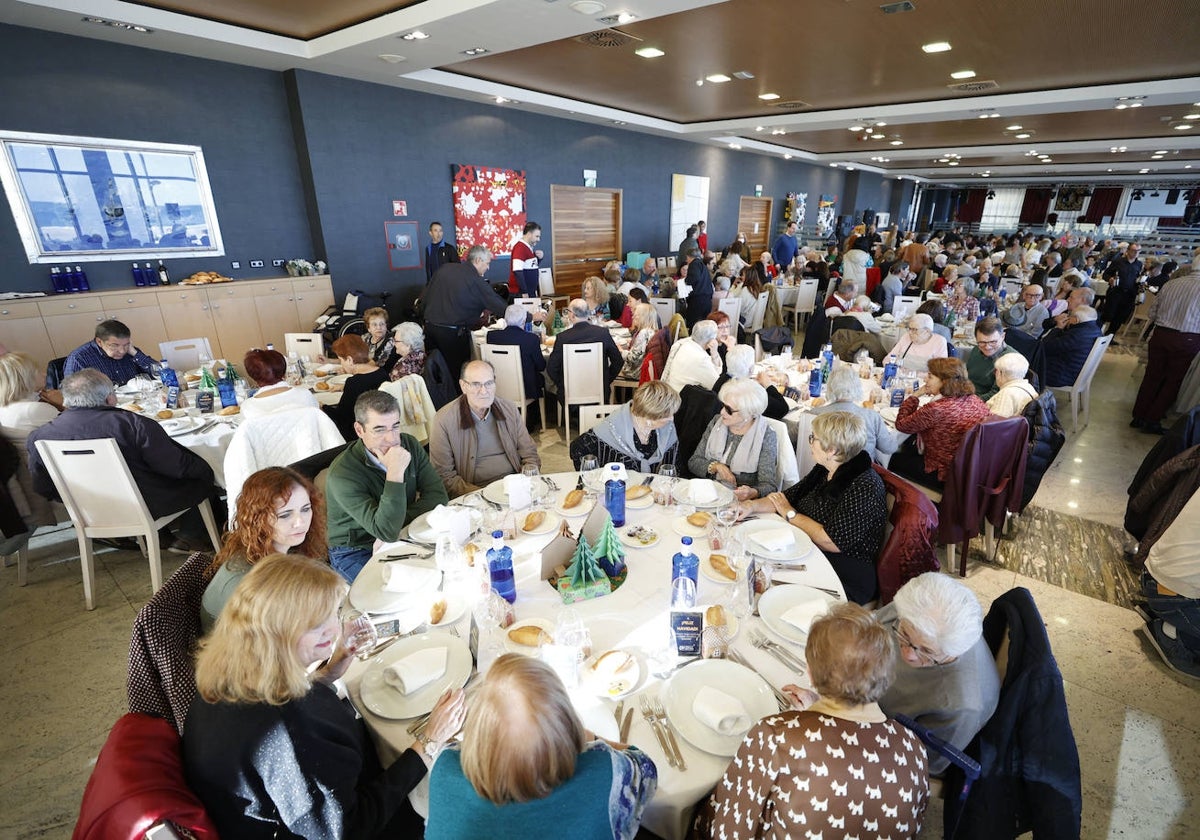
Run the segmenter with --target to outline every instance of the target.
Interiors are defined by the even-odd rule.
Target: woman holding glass
[[[591,430],[581,435],[571,444],[570,455],[577,468],[582,469],[583,458],[594,456],[598,464],[621,463],[628,469],[646,473],[654,472],[660,464],[674,464],[678,455],[678,441],[673,419],[681,404],[680,396],[671,386],[661,381],[650,381],[638,387],[631,402],[622,406]]]
[[[721,411],[709,423],[695,451],[689,460],[688,467],[693,475],[710,477],[733,489],[736,498],[741,501],[764,497],[778,489],[778,443],[775,433],[763,416],[768,404],[767,394],[759,383],[747,379],[727,382],[720,391]]]
[[[285,837],[328,838],[373,838],[419,836],[421,822],[408,803],[408,795],[423,777],[437,752],[458,730],[466,713],[462,690],[446,693],[435,703],[425,732],[386,770],[381,769],[365,726],[348,702],[340,699],[332,683],[345,673],[355,649],[344,644],[338,610],[348,586],[332,567],[315,560],[274,555],[258,562],[235,589],[212,633],[201,640],[196,661],[197,696],[190,707],[181,749],[187,781],[224,837],[252,840]]]

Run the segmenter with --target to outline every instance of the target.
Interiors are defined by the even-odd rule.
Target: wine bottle
[[[58,267],[52,267],[50,273],[52,287],[55,294],[61,294],[69,291],[68,285],[63,274],[60,271]]]
[[[163,261],[159,259],[158,263],[157,274],[160,284],[164,286],[170,285],[170,278],[168,270]]]

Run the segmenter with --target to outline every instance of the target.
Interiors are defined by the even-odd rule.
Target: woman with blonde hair
[[[472,700],[460,749],[456,745],[445,750],[431,772],[426,840],[496,840],[542,836],[630,840],[637,834],[642,812],[658,787],[655,763],[636,747],[602,740],[584,728],[560,679],[546,663],[517,654],[505,654],[494,662]]]
[[[50,503],[34,490],[28,464],[27,440],[30,433],[58,417],[60,410],[52,400],[61,405],[61,394],[45,390],[45,378],[27,354],[13,351],[0,356],[0,436],[12,443],[21,465],[15,476],[29,510],[21,510],[22,518],[30,528],[54,524],[56,519]]]
[[[793,709],[765,718],[751,728],[711,796],[698,807],[692,838],[771,838],[809,836],[845,836],[911,838],[918,836],[928,798],[928,772],[925,747],[913,732],[885,716],[878,703],[893,679],[895,650],[893,634],[862,606],[840,603],[812,623],[804,650],[815,693],[792,685],[783,688],[793,699]]]
[[[625,354],[625,362],[620,376],[624,378],[637,379],[640,375],[642,365],[650,339],[661,327],[656,308],[650,303],[638,303],[633,309],[633,318],[631,326],[632,342],[629,349]]]
[[[593,316],[598,316],[605,320],[610,320],[609,302],[610,294],[608,286],[603,279],[593,276],[585,279],[582,285],[581,295],[588,305],[589,313]]]
[[[678,439],[673,420],[682,402],[678,392],[667,383],[656,380],[639,385],[631,402],[620,407],[591,430],[580,435],[570,446],[570,455],[577,468],[585,455],[595,455],[601,464],[620,462],[630,469],[651,474],[662,463],[675,464],[678,456]]]
[[[235,520],[207,571],[210,579],[201,599],[201,629],[206,632],[211,629],[236,586],[258,560],[270,555],[291,554],[327,561],[326,521],[323,495],[306,476],[288,467],[269,467],[252,474],[244,483],[237,499]]]
[[[408,795],[424,776],[433,756],[458,729],[465,713],[462,691],[447,692],[436,703],[424,734],[386,770],[381,769],[365,726],[348,702],[340,699],[332,683],[345,673],[354,652],[342,639],[338,612],[348,586],[333,568],[316,560],[273,555],[258,562],[236,588],[212,632],[200,642],[196,663],[197,694],[187,717],[182,749],[186,777],[223,837],[250,839],[287,837],[328,838],[386,838],[419,835],[420,821],[408,803]]]

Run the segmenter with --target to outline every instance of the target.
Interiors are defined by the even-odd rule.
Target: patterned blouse
[[[621,373],[621,377],[639,379],[643,362],[650,339],[656,331],[646,327],[636,334],[629,350],[625,355],[625,363]]]
[[[395,381],[407,375],[421,375],[426,358],[425,350],[412,350],[407,356],[399,357],[389,373],[390,380]]]
[[[929,792],[925,747],[907,728],[891,720],[878,723],[849,720],[812,710],[784,712],[764,719],[751,729],[710,798],[699,806],[691,837],[727,840],[780,840],[808,838],[914,838],[919,834]]]
[[[923,447],[926,473],[937,473],[939,479],[945,481],[949,472],[949,467],[967,431],[982,422],[990,413],[986,404],[973,394],[961,397],[941,397],[921,407],[918,397],[909,396],[900,407],[895,425],[897,430],[909,434],[916,434]]]
[[[383,368],[394,353],[394,340],[391,334],[386,334],[384,339],[380,342],[374,342],[373,337],[370,333],[366,333],[363,337],[367,345],[370,360],[379,366]]]

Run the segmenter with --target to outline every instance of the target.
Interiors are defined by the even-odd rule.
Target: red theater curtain
[[[1054,194],[1053,190],[1037,188],[1038,189],[1027,189],[1025,195],[1018,222],[1020,224],[1042,225],[1045,221]]]
[[[960,205],[957,216],[957,221],[966,224],[975,224],[981,221],[985,206],[987,189],[972,189],[967,191],[966,200]]]
[[[1124,189],[1120,187],[1104,187],[1095,189],[1087,209],[1081,216],[1078,222],[1092,224],[1100,224],[1105,216],[1115,218],[1120,199]]]

